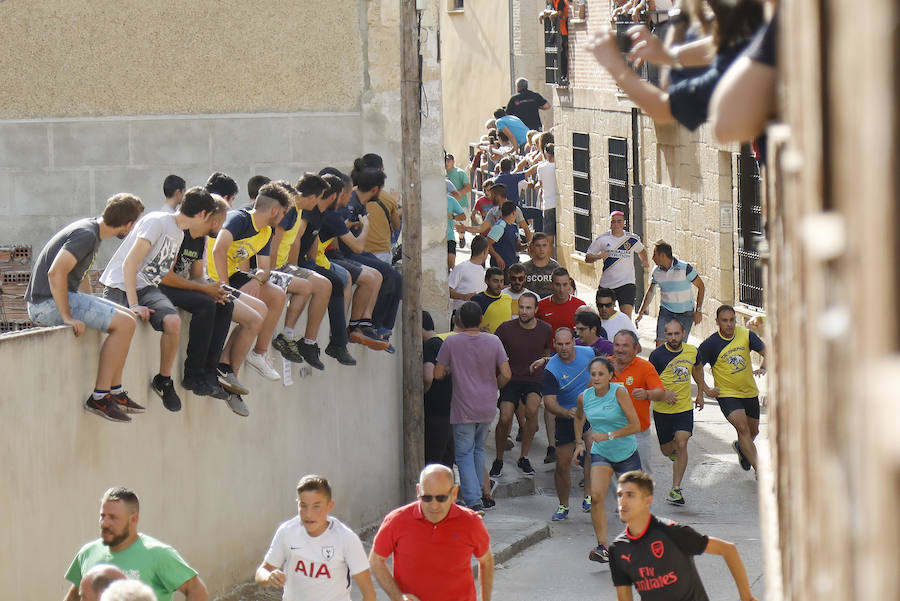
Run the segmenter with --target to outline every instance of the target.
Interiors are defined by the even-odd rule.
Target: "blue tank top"
[[[596,394],[593,387],[584,390],[582,394],[584,411],[593,431],[605,433],[628,426],[628,419],[622,410],[616,398],[616,391],[624,386],[617,383],[610,383],[608,392],[599,398]],[[592,443],[591,454],[598,454],[613,462],[619,462],[629,458],[637,449],[637,443],[633,434],[616,439]]]

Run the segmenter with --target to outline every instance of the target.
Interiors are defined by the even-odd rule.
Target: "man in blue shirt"
[[[527,178],[525,172],[518,172],[512,173],[513,161],[509,158],[505,158],[500,161],[500,167],[501,173],[494,177],[495,185],[500,184],[504,185],[506,190],[506,198],[514,203],[520,207],[519,184]]]
[[[518,117],[507,114],[504,108],[500,108],[494,112],[495,124],[498,134],[504,134],[508,141],[519,148],[525,145],[527,141],[528,126]]]
[[[685,340],[689,335],[692,325],[699,324],[702,318],[702,304],[704,299],[705,289],[702,279],[692,266],[673,257],[672,245],[660,240],[655,246],[652,258],[656,265],[651,273],[651,282],[643,299],[634,322],[639,323],[652,298],[654,289],[657,285],[661,292],[660,308],[657,321],[656,346],[660,346],[666,341],[665,326],[674,319],[683,325]],[[697,288],[696,305],[692,300],[691,285]]]

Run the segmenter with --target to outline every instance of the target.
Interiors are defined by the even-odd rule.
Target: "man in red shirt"
[[[574,313],[580,306],[585,305],[583,301],[572,295],[571,280],[569,273],[564,267],[558,267],[551,273],[551,284],[553,288],[553,294],[539,301],[537,317],[551,325],[554,331],[561,327],[574,328]]]
[[[638,336],[629,330],[622,330],[613,337],[613,364],[615,372],[612,382],[623,384],[629,393],[640,422],[641,431],[634,435],[638,443],[638,451],[641,461],[642,471],[651,474],[650,459],[654,445],[650,433],[650,411],[651,401],[660,401],[672,404],[677,403],[677,395],[672,391],[665,388],[656,370],[650,362],[636,355],[640,349]]]
[[[482,601],[491,601],[494,564],[489,535],[480,516],[473,511],[455,504],[458,488],[454,483],[453,471],[441,464],[430,464],[422,470],[417,488],[417,501],[394,510],[386,516],[376,535],[369,559],[374,576],[392,601],[476,601],[476,592],[470,562],[473,555],[478,559]],[[393,575],[386,565],[386,559],[393,554]]]

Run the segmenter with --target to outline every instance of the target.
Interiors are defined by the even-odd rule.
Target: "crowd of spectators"
[[[400,273],[392,266],[391,233],[400,227],[400,203],[386,192],[382,158],[371,153],[356,160],[349,176],[330,165],[317,173],[304,173],[295,184],[255,174],[247,183],[248,202],[238,209],[239,185],[223,172],[214,172],[202,186],[189,187],[183,178],[171,174],[163,183],[164,202],[158,210],[145,213],[142,200],[125,192],[109,199],[102,215],[77,221],[60,230],[38,254],[25,297],[30,317],[37,326],[69,325],[79,337],[88,327],[108,334],[101,348],[95,388],[83,405],[89,411],[114,422],[126,422],[146,408],[130,397],[121,378],[136,324],[146,321],[161,334],[159,370],[149,385],[169,411],[178,412],[183,404],[173,376],[182,328],[180,308],[191,316],[180,389],[221,399],[238,415],[250,414],[242,397],[251,391],[238,377],[245,363],[267,380],[289,379],[290,363],[304,363],[317,370],[325,369],[317,339],[321,322],[328,313],[330,339],[324,352],[342,365],[356,365],[347,343],[394,353],[390,338],[396,318],[402,285]],[[102,295],[91,295],[84,276],[96,257],[101,241],[112,236],[123,240],[100,276]],[[272,366],[268,346],[273,346],[284,359],[281,371]],[[301,336],[294,329],[303,313],[308,318]]]

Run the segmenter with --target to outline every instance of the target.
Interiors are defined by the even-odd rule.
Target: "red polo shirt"
[[[622,371],[615,374],[611,381],[623,384],[628,391],[640,421],[641,431],[647,430],[650,426],[650,408],[651,402],[647,400],[635,400],[633,396],[633,389],[642,388],[648,390],[659,388],[664,388],[662,381],[652,364],[648,361],[640,357],[635,357],[629,365]]]
[[[490,550],[490,538],[481,516],[470,510],[453,504],[447,516],[435,525],[424,517],[419,501],[416,501],[393,511],[386,516],[374,540],[373,551],[381,557],[393,556],[393,577],[402,592],[415,595],[423,601],[476,601],[476,593],[471,565],[471,557],[481,557]]]

